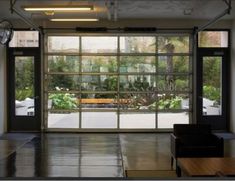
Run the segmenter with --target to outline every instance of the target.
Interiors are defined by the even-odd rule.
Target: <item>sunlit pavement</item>
[[[82,123],[81,128],[103,128],[107,129],[112,128],[117,128],[117,112],[83,112],[81,116],[82,118]],[[152,129],[156,127],[155,114],[153,113],[121,113],[120,116],[120,128],[127,129]],[[63,113],[59,114],[51,113],[48,116],[48,128],[79,128],[79,113]],[[158,122],[157,128],[161,129],[166,128],[173,128],[173,124],[182,123],[180,124],[189,123],[189,114],[182,112],[184,113],[158,113],[158,118],[157,124]]]

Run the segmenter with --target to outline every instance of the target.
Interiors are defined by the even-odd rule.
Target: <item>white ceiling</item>
[[[214,17],[227,8],[226,4],[221,0],[117,0],[117,20],[122,19],[147,19],[163,19],[167,18],[174,19],[210,19]],[[108,16],[106,3],[112,0],[86,0],[88,1],[80,0],[81,1],[75,0],[16,0],[15,7],[20,10],[23,15],[29,18],[42,19],[46,19],[44,20],[51,18],[41,13],[33,13],[33,14],[23,11],[22,6],[27,5],[68,5],[93,4],[96,10],[92,12],[66,13],[66,14],[57,13],[52,17],[54,18],[58,17],[63,18],[76,18],[80,17],[85,18],[96,18],[107,20]],[[11,14],[9,9],[10,7],[10,0],[0,0],[0,16],[3,19],[14,19],[19,18],[15,13]],[[228,19],[235,19],[235,10],[232,10],[231,15],[227,15],[223,18]],[[232,0],[232,6],[235,9],[235,0]],[[189,11],[189,15],[185,15],[183,11]]]

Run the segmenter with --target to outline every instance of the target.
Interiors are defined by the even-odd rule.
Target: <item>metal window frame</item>
[[[165,112],[171,112],[175,113],[180,112],[185,112],[189,114],[189,125],[192,121],[192,99],[193,95],[192,88],[192,74],[193,76],[192,58],[193,52],[192,47],[192,35],[189,33],[171,32],[166,33],[154,33],[150,34],[140,33],[112,33],[108,34],[94,33],[48,33],[45,35],[44,66],[45,83],[44,92],[45,107],[44,112],[44,123],[46,131],[54,131],[91,132],[113,132],[111,131],[120,132],[153,132],[161,132],[172,130],[169,128],[163,128],[159,129],[157,124],[158,122],[158,113]],[[110,110],[104,109],[88,109],[84,110],[80,103],[78,109],[74,110],[67,110],[73,112],[79,112],[79,128],[48,128],[48,111],[50,111],[47,106],[49,93],[63,93],[60,91],[48,90],[48,75],[79,75],[79,85],[82,83],[82,75],[113,75],[117,76],[118,82],[118,90],[114,92],[115,91],[108,91],[104,93],[114,94],[112,93],[118,94],[117,98],[118,104],[117,109]],[[185,91],[165,91],[157,90],[152,93],[157,94],[161,93],[168,92],[175,94],[189,94],[189,109],[174,109],[160,110],[156,107],[156,111],[144,110],[121,110],[119,102],[120,98],[120,94],[127,93],[147,93],[145,92],[122,91],[119,89],[120,77],[122,75],[155,75],[155,82],[157,85],[157,77],[160,75],[169,75],[163,72],[158,72],[158,56],[185,56],[189,57],[189,72],[181,73],[173,72],[172,75],[178,76],[184,76],[188,77],[189,90]],[[155,73],[146,73],[136,72],[120,73],[120,56],[155,56]],[[135,129],[124,128],[120,129],[120,114],[123,112],[155,112],[155,128],[149,129]],[[81,127],[82,123],[82,112],[117,112],[117,128],[113,129],[89,128],[89,129]],[[117,37],[117,53],[82,53],[82,36],[107,37]],[[151,37],[155,38],[155,53],[120,53],[120,37],[127,37],[125,36],[136,37]],[[113,56],[117,57],[117,72],[103,72],[99,73],[95,72],[82,72],[82,56]],[[171,54],[167,53],[158,53],[157,40],[158,36],[171,36],[175,37],[184,36],[189,36],[189,53],[175,53]],[[59,52],[48,52],[47,41],[49,36],[79,36],[79,53]],[[47,56],[79,56],[79,72],[48,72],[48,62]],[[64,92],[74,93],[78,94],[79,98],[79,102],[81,102],[81,95],[84,93],[99,93],[99,91],[82,91],[81,86],[79,86],[79,90],[74,90],[66,91]],[[156,100],[158,97],[156,95]]]

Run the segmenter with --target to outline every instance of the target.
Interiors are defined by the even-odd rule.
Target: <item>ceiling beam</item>
[[[21,12],[14,7],[15,4],[17,0],[10,0],[10,10],[12,14],[14,13],[20,17],[21,19],[22,20],[28,25],[32,28],[38,31],[39,31],[40,34],[42,34],[42,29],[33,22],[21,14]]]
[[[10,6],[11,14],[13,14],[13,11],[12,6],[13,8],[17,0],[10,0]]]
[[[205,29],[218,21],[224,16],[228,14],[230,14],[232,8],[231,4],[231,0],[221,0],[224,1],[227,6],[228,6],[227,9],[226,9],[218,15],[204,25],[198,28],[195,32],[195,34],[199,33],[201,31],[205,30]]]

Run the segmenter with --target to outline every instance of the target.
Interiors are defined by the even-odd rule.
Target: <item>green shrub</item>
[[[212,86],[207,85],[209,86],[203,86],[203,97],[214,101],[219,104],[220,100],[220,89],[218,88],[216,88]]]
[[[66,93],[54,93],[56,94],[51,94],[49,95],[49,99],[53,100],[52,101],[52,108],[57,109],[70,109],[77,108],[77,100],[74,94]]]
[[[16,89],[15,94],[15,99],[21,101],[26,99],[27,98],[32,98],[33,96],[33,88],[31,87],[27,87],[24,89]]]
[[[182,98],[177,96],[175,97],[167,98],[163,98],[159,100],[157,101],[159,102],[154,102],[153,104],[149,105],[149,108],[152,110],[156,109],[156,106],[158,106],[158,109],[179,109],[181,108],[181,104]]]

